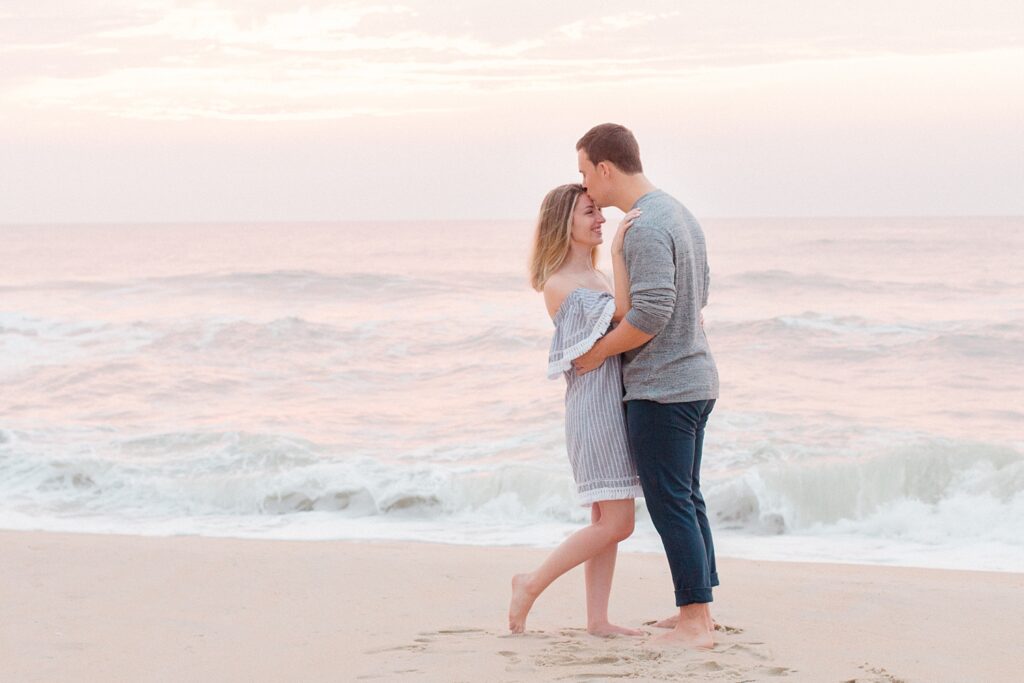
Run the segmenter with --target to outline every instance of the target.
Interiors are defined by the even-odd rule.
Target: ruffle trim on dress
[[[554,361],[549,362],[547,373],[548,379],[556,379],[572,367],[572,360],[582,355],[591,349],[602,336],[606,333],[614,315],[615,307],[615,302],[613,298],[606,303],[604,309],[592,328],[591,332],[586,338],[566,349],[559,352],[560,358]]]
[[[583,492],[578,492],[579,505],[588,506],[596,502],[608,500],[617,500],[643,497],[643,492],[642,487],[638,484],[613,487],[603,487]]]

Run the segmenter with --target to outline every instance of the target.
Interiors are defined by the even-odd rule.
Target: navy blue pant
[[[662,540],[671,570],[677,606],[712,602],[712,587],[719,585],[711,532],[700,487],[700,469],[705,426],[715,403],[711,400],[664,404],[645,400],[626,401],[627,428],[631,453],[635,459],[649,514]]]

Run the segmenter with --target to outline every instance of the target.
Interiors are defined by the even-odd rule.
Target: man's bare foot
[[[595,636],[604,637],[609,637],[617,635],[636,636],[646,635],[645,631],[618,626],[605,621],[604,623],[589,625],[587,629],[588,633]]]
[[[674,615],[658,621],[645,622],[645,625],[650,625],[657,628],[672,629],[676,627],[679,618],[678,615]],[[709,629],[713,630],[724,631],[730,627],[723,627],[711,618],[709,613],[708,617],[709,621]]]
[[[712,649],[714,646],[714,640],[710,632],[702,628],[696,629],[684,629],[676,628],[651,639],[651,644],[678,647],[683,647],[699,649]]]
[[[530,574],[518,574],[512,577],[512,595],[509,608],[509,630],[513,633],[524,633],[527,616],[537,596],[529,590]]]
[[[710,608],[710,603],[704,603],[703,607],[704,607],[705,622],[708,630],[713,633],[716,629],[717,625],[713,619],[711,615]]]
[[[657,628],[670,629],[674,629],[678,621],[678,615],[674,615],[658,621],[646,622],[646,625],[650,625]]]
[[[683,647],[709,649],[714,647],[713,631],[708,624],[708,612],[706,604],[693,603],[680,608],[680,612],[673,629],[651,640],[653,644]]]

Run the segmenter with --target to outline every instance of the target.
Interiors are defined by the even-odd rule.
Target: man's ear
[[[611,163],[606,160],[598,163],[596,169],[600,172],[601,176],[606,178],[610,176],[613,167]]]

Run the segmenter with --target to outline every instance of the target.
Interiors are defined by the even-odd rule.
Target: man
[[[574,363],[578,375],[597,369],[609,356],[622,353],[627,425],[630,449],[635,458],[649,513],[662,539],[671,570],[679,613],[673,629],[658,639],[693,647],[713,647],[713,626],[709,605],[718,582],[712,538],[700,487],[700,467],[705,426],[719,393],[718,373],[701,323],[701,310],[707,303],[709,276],[704,235],[696,219],[681,203],[657,188],[644,176],[637,143],[630,130],[615,123],[595,126],[576,145],[584,187],[598,206],[615,206],[624,212],[636,209],[643,211],[625,237],[624,251],[630,282],[631,309],[621,323]]]

